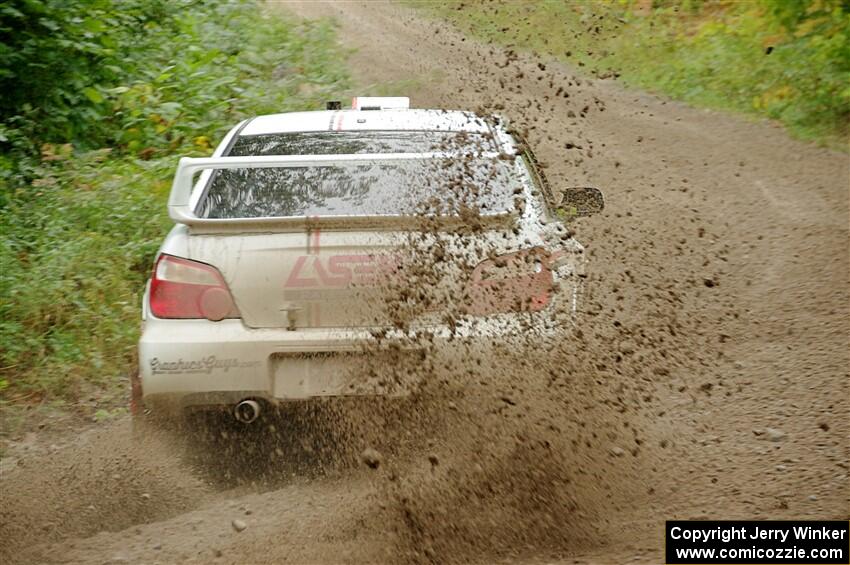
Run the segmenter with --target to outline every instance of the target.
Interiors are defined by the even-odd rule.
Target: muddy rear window
[[[471,209],[487,214],[513,210],[513,195],[518,183],[511,161],[475,157],[478,147],[466,158],[449,161],[432,159],[323,166],[216,170],[195,213],[202,218],[240,218],[349,215],[356,216],[404,215],[420,214],[453,215]],[[357,132],[335,133],[263,135],[237,140],[229,155],[399,153],[424,152],[453,149],[452,144],[469,143],[469,137],[446,132],[392,132],[386,135]],[[477,136],[483,143],[492,143],[483,136]]]
[[[464,210],[474,210],[484,214],[510,211],[513,207],[512,195],[517,182],[507,162],[499,160],[482,160],[462,163],[431,159],[399,162],[358,165],[218,170],[198,211],[198,216],[205,218],[244,218],[310,216],[365,216],[426,214],[455,215]]]

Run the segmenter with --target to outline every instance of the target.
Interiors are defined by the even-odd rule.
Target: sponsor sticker
[[[241,369],[246,368],[256,367],[260,365],[260,361],[243,361],[236,358],[219,358],[213,355],[197,359],[193,359],[185,360],[181,358],[176,360],[163,360],[155,357],[149,360],[152,374],[208,374],[214,371],[221,372],[227,372],[232,368],[237,368]]]

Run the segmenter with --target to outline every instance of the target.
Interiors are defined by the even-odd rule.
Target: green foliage
[[[225,131],[244,118],[256,114],[314,108],[346,87],[342,56],[334,44],[333,30],[327,23],[290,21],[264,12],[253,2],[106,0],[64,1],[31,0],[0,8],[2,28],[22,30],[11,37],[4,32],[0,53],[0,82],[2,86],[0,145],[0,400],[74,399],[93,386],[112,391],[134,367],[143,289],[154,255],[169,226],[166,202],[177,154],[207,154]]]
[[[130,159],[109,159],[108,150],[75,155],[68,146],[55,151],[47,146],[46,160],[36,168],[37,179],[31,184],[14,189],[0,213],[0,231],[5,234],[0,259],[4,267],[0,276],[0,344],[0,360],[11,385],[0,395],[57,392],[74,393],[82,378],[102,383],[118,374],[126,374],[132,361],[131,345],[138,332],[140,297],[151,258],[167,226],[163,212],[172,160],[139,161]]]
[[[196,137],[221,134],[221,127],[249,111],[278,111],[285,102],[288,107],[298,106],[299,88],[307,82],[315,90],[333,89],[343,76],[331,50],[321,47],[329,44],[331,30],[326,26],[306,26],[293,32],[279,17],[262,13],[252,1],[198,2],[194,0],[30,0],[0,9],[0,26],[4,39],[0,46],[0,120],[0,142],[31,154],[38,148],[31,142],[71,143],[82,150],[107,146],[148,157],[178,149],[196,141],[204,150],[206,141]],[[220,125],[212,132],[208,126],[213,123]]]
[[[698,104],[764,115],[781,121],[799,136],[830,142],[846,141],[850,119],[850,5],[846,0],[763,0],[745,3],[729,0],[625,0],[607,3],[570,3],[548,0],[532,3],[508,2],[473,2],[438,8],[424,4],[441,16],[488,40],[511,44],[564,58],[600,76],[619,75],[627,82]]]
[[[786,124],[795,132],[805,137],[846,137],[850,120],[850,10],[837,2],[763,2],[759,3],[722,3],[706,4],[694,14],[682,15],[668,7],[657,9],[648,16],[630,15],[630,23],[638,32],[646,53],[627,52],[619,57],[624,68],[636,69],[630,80],[693,102],[765,114]],[[644,22],[654,20],[656,24],[651,31]],[[648,65],[642,56],[656,62]]]
[[[188,3],[182,2],[131,0],[120,5],[108,0],[95,0],[84,2],[67,2],[60,0],[27,0],[4,5],[0,10],[0,28],[4,40],[0,44],[0,87],[5,95],[0,100],[0,114],[4,123],[11,123],[28,133],[37,133],[44,141],[94,141],[108,137],[108,127],[98,120],[105,115],[108,106],[103,91],[106,85],[116,84],[128,76],[134,76],[145,62],[134,55],[134,50],[149,51],[177,25],[176,16]]]

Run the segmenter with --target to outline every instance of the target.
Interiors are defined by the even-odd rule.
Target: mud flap
[[[131,393],[129,407],[130,412],[133,417],[141,416],[144,412],[144,406],[142,384],[138,371],[134,371],[130,377],[131,389]]]

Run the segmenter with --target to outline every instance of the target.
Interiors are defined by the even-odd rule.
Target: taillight
[[[539,247],[486,260],[476,266],[472,273],[467,290],[468,300],[468,312],[473,315],[484,315],[497,313],[526,311],[535,312],[546,308],[550,303],[553,286],[553,275],[549,265],[550,254]]]
[[[239,315],[229,290],[220,272],[210,265],[165,254],[161,254],[154,267],[150,290],[150,308],[153,315],[159,318],[197,319],[204,318],[214,321],[218,321],[227,318],[238,318]]]

